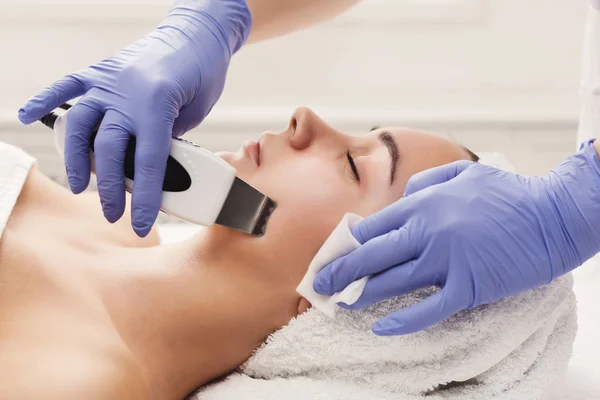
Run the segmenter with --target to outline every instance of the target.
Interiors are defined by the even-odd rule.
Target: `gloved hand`
[[[362,246],[325,267],[314,282],[314,290],[327,296],[341,290],[353,281],[372,274],[360,299],[352,306],[342,306],[349,309],[361,308],[391,297],[405,294],[424,287],[437,286],[441,290],[416,304],[383,317],[372,328],[377,335],[407,334],[418,331],[444,320],[459,311],[481,305],[543,285],[575,268],[600,251],[600,166],[594,146],[588,142],[579,153],[567,159],[544,177],[525,177],[468,161],[460,161],[416,174],[408,181],[403,199],[381,211],[366,218],[351,231]]]
[[[156,218],[160,207],[162,187],[170,146],[171,136],[179,136],[198,125],[210,111],[222,92],[231,56],[243,45],[250,31],[251,17],[245,0],[179,0],[169,14],[155,30],[114,56],[84,70],[68,75],[29,100],[19,112],[19,118],[24,124],[32,123],[68,100],[83,95],[82,99],[71,109],[67,118],[65,146],[65,161],[69,184],[73,193],[80,193],[88,186],[90,173],[89,151],[91,131],[102,121],[94,144],[98,187],[104,215],[108,221],[114,222],[122,216],[125,204],[124,161],[129,135],[136,136],[135,175],[132,199],[132,226],[139,236],[147,236]]]

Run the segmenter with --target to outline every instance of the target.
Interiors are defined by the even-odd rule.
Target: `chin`
[[[214,153],[214,154],[228,163],[233,159],[235,153],[231,152],[226,152],[222,151],[224,152],[218,152]]]
[[[216,155],[223,160],[228,164],[238,170],[240,166],[239,157],[238,153],[232,152],[216,152],[215,155]]]

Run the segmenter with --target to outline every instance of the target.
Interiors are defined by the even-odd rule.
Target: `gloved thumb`
[[[382,318],[373,325],[373,332],[378,335],[382,336],[403,335],[417,332],[443,321],[464,308],[458,302],[450,300],[443,289],[415,304],[392,313]]]
[[[431,186],[437,185],[448,181],[454,178],[471,166],[476,163],[472,161],[466,160],[460,160],[448,164],[432,168],[418,173],[412,176],[407,183],[404,192],[404,197],[408,196],[419,191]]]

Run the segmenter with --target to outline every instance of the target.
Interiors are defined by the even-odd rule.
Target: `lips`
[[[260,166],[260,146],[259,142],[255,141],[248,141],[244,142],[243,147],[247,155],[254,161],[257,166]]]

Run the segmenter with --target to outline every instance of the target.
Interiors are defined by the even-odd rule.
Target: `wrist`
[[[548,224],[545,234],[550,252],[562,261],[557,265],[553,265],[558,268],[553,277],[559,276],[579,266],[600,251],[600,164],[597,147],[591,142],[585,142],[579,152],[569,157],[543,178],[546,195],[550,207],[544,217],[553,216],[555,218],[544,218],[544,223]]]
[[[158,29],[175,28],[181,31],[195,43],[203,45],[208,39],[206,33],[207,28],[212,33],[227,51],[230,57],[241,48],[248,38],[251,29],[252,21],[251,14],[245,0],[177,0],[168,15],[159,26]]]

